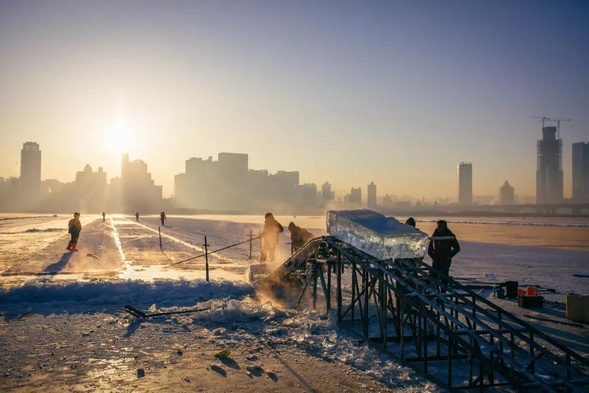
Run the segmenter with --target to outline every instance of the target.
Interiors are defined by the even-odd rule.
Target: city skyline
[[[174,208],[182,208],[227,211],[248,211],[266,206],[288,206],[292,209],[310,207],[337,207],[351,208],[364,206],[369,208],[390,207],[399,204],[410,207],[412,202],[419,204],[426,202],[426,198],[405,194],[399,196],[393,193],[377,194],[375,182],[366,185],[366,198],[362,197],[362,187],[352,188],[350,193],[336,194],[328,180],[321,185],[300,182],[300,172],[279,170],[272,174],[266,169],[254,169],[249,167],[249,155],[244,153],[220,152],[216,162],[211,156],[206,159],[193,157],[185,160],[185,172],[174,175]],[[59,188],[75,184],[76,194],[81,200],[95,193],[97,188],[102,189],[108,185],[115,191],[113,195],[101,197],[109,200],[109,206],[118,209],[128,206],[143,204],[158,209],[149,197],[143,202],[125,204],[146,194],[153,195],[156,201],[164,198],[161,185],[155,185],[156,180],[147,169],[147,163],[140,159],[130,161],[128,153],[122,154],[119,175],[112,176],[109,182],[102,166],[94,173],[90,164],[86,164],[83,171],[77,171],[74,181],[60,182],[56,179],[41,179],[42,166],[40,144],[27,140],[21,150],[20,177],[0,177],[3,181],[0,195],[14,189],[13,181],[17,181],[20,197],[25,201],[36,201],[35,190],[40,191],[41,184],[45,188],[38,196],[43,196],[50,183]],[[537,203],[585,202],[588,198],[579,196],[589,188],[587,178],[587,154],[589,143],[576,143],[572,145],[574,151],[572,176],[577,183],[577,199],[562,197],[562,180],[563,175],[560,151],[560,140],[556,140],[557,127],[543,127],[543,139],[537,141],[538,166],[536,187],[543,193]],[[533,203],[528,195],[516,194],[507,179],[497,194],[487,195],[474,192],[472,163],[460,162],[457,166],[457,192],[454,197],[427,199],[428,203],[457,204],[462,206],[496,204],[504,205]],[[556,165],[558,179],[556,183],[550,180],[550,174],[539,176],[545,168]],[[125,178],[134,180],[125,182]],[[98,206],[95,202],[90,205]]]
[[[3,2],[0,6],[0,55],[5,60],[0,76],[3,88],[0,94],[0,173],[6,177],[19,175],[17,146],[26,138],[45,146],[43,178],[67,180],[87,164],[116,174],[118,158],[125,151],[150,163],[154,177],[161,182],[165,198],[173,193],[173,175],[183,171],[183,157],[208,157],[222,150],[249,153],[252,167],[301,172],[301,183],[321,184],[328,178],[339,196],[353,188],[374,181],[381,195],[393,193],[432,198],[455,197],[455,166],[458,161],[474,162],[478,171],[473,186],[479,195],[493,195],[507,177],[521,195],[534,195],[536,158],[532,140],[537,139],[539,126],[530,115],[561,116],[574,119],[562,128],[565,198],[571,198],[571,143],[585,141],[589,114],[586,110],[589,54],[582,49],[589,36],[587,4],[536,2],[473,4],[461,2],[463,12],[458,16],[448,4],[431,4],[427,13],[419,4],[357,5],[326,6],[308,2],[298,6],[263,2],[243,9],[238,2],[178,4],[174,13],[162,12],[155,2],[96,3],[38,2]],[[137,71],[138,64],[150,65]]]

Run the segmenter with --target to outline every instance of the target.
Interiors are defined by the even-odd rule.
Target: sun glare
[[[121,121],[117,121],[110,126],[108,130],[107,144],[109,148],[118,155],[124,153],[128,153],[132,146],[134,142],[134,133],[132,128],[125,122]]]

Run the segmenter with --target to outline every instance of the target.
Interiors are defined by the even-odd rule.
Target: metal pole
[[[253,230],[250,229],[249,240],[249,258],[251,261],[252,257],[252,250],[253,234]]]
[[[341,251],[338,250],[337,275],[337,297],[338,317],[338,321],[341,321],[342,296],[341,281],[341,273],[342,275],[341,268],[342,263],[341,260]]]
[[[330,261],[327,261],[327,298],[326,300],[328,313],[331,308],[331,296],[332,276],[331,278],[332,272],[332,265]]]
[[[205,257],[206,271],[206,281],[209,282],[209,271],[208,252],[208,247],[207,238],[205,235],[204,240]]]
[[[313,277],[313,281],[312,298],[313,302],[312,306],[314,311],[316,309],[317,299],[317,269],[317,263],[314,259],[311,263],[313,264],[313,269],[312,273]]]
[[[159,242],[160,246],[160,250],[163,251],[162,239],[161,235],[161,231],[160,226],[158,226]]]
[[[262,249],[263,251],[262,244],[262,239],[260,236],[259,240],[259,244],[260,256],[260,260],[262,256]],[[262,234],[262,232],[263,231],[259,230],[259,234],[258,236]]]

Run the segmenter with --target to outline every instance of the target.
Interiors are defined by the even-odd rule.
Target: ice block
[[[387,217],[379,213],[365,209],[341,211],[327,211],[327,232],[331,235],[358,248],[363,251],[379,259],[414,258],[423,258],[427,250],[429,239],[428,235],[408,225],[404,224],[392,217]]]

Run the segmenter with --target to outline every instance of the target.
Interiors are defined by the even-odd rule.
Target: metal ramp
[[[419,374],[452,391],[476,389],[506,388],[518,391],[574,392],[587,390],[589,364],[588,360],[522,320],[419,260],[378,260],[362,251],[331,236],[323,236],[312,240],[263,281],[261,286],[278,297],[293,299],[293,286],[284,283],[299,283],[296,290],[297,307],[308,291],[312,307],[325,307],[326,313],[334,307],[341,325],[415,370]]]

